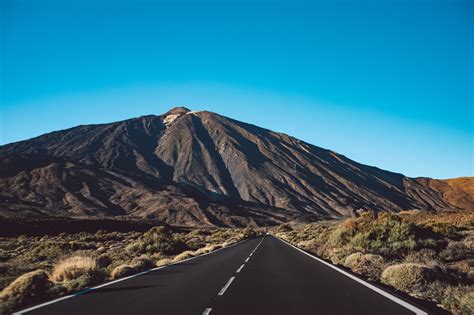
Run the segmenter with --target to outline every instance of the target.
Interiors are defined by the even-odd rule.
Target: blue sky
[[[473,6],[470,0],[397,0],[363,1],[353,0],[313,1],[151,1],[73,0],[69,1],[17,0],[0,0],[0,144],[26,139],[48,132],[81,124],[109,122],[147,114],[161,114],[173,106],[184,105],[195,110],[208,110],[295,136],[313,144],[334,150],[359,162],[410,175],[443,178],[474,175],[473,84]]]

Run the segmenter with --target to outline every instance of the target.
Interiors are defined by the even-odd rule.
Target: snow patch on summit
[[[181,114],[169,114],[171,115],[167,115],[163,120],[163,124],[164,123],[166,127],[170,126],[177,118],[181,116]]]

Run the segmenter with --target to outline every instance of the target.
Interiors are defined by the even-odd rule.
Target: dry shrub
[[[196,256],[201,255],[207,253],[209,253],[217,249],[219,247],[216,245],[209,244],[204,247],[200,248],[194,252],[195,257]]]
[[[444,296],[442,300],[442,306],[446,309],[450,310],[454,314],[474,314],[474,288],[471,286],[460,286],[456,287],[448,287],[444,292]]]
[[[105,268],[109,266],[112,262],[112,259],[108,256],[110,255],[105,254],[101,254],[101,255],[97,257],[96,262],[98,267],[101,268]]]
[[[440,256],[447,261],[457,261],[466,259],[470,259],[474,258],[474,244],[470,242],[449,242],[445,249],[441,251]]]
[[[173,258],[173,262],[176,262],[184,260],[195,256],[195,255],[193,251],[186,251],[178,255]]]
[[[339,265],[343,264],[346,258],[354,252],[354,249],[353,249],[349,247],[331,247],[326,250],[323,256],[324,257],[330,259],[333,264],[335,264]]]
[[[158,260],[155,265],[158,267],[166,265],[173,263],[173,260],[168,258],[165,258]]]
[[[60,282],[73,280],[78,278],[81,276],[97,269],[97,264],[95,259],[91,257],[87,256],[74,256],[61,261],[54,266],[51,276],[51,279],[56,282]]]
[[[111,278],[114,279],[116,279],[124,277],[129,276],[135,273],[135,269],[132,266],[128,265],[122,265],[115,267],[111,274]]]
[[[28,300],[29,302],[33,302],[43,295],[53,285],[49,278],[48,274],[43,270],[37,270],[35,271],[29,272],[19,277],[15,280],[3,290],[0,294],[0,299],[2,302],[15,300],[20,302],[21,301]]]
[[[384,268],[385,264],[384,258],[382,256],[373,254],[364,254],[359,252],[350,255],[345,259],[344,266],[348,267],[354,272],[365,276],[372,280],[378,280]]]
[[[398,216],[387,212],[377,214],[372,212],[364,212],[359,218],[346,220],[339,225],[330,236],[327,243],[331,246],[342,246],[347,245],[362,251],[367,250],[383,253],[400,254],[412,250],[416,247],[417,243],[418,234],[421,234],[418,229],[414,224],[402,221]]]
[[[436,279],[436,275],[435,271],[431,268],[425,265],[413,263],[402,263],[387,267],[383,272],[381,276],[381,282],[390,285],[399,290],[407,292],[414,292],[419,290],[428,283]]]
[[[134,258],[132,261],[131,266],[133,268],[137,271],[141,271],[153,268],[155,265],[155,264],[152,259],[145,255],[142,255],[142,256]]]
[[[15,280],[0,293],[0,313],[6,313],[23,306],[40,302],[44,300],[55,296],[53,288],[56,286],[49,280],[48,274],[43,270],[36,270],[22,275]]]
[[[409,263],[418,263],[426,265],[438,264],[439,262],[439,257],[435,251],[431,249],[423,248],[423,249],[409,253],[404,259],[404,262]]]

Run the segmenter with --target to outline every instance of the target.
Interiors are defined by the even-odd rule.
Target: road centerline
[[[234,277],[235,276],[231,277],[225,285],[218,294],[220,296],[222,296],[234,280],[236,278]]]
[[[206,308],[202,314],[202,315],[206,315],[210,314],[210,313],[212,310],[212,308]]]
[[[236,273],[240,273],[240,272],[243,268],[245,265],[246,264],[242,264],[237,270]]]

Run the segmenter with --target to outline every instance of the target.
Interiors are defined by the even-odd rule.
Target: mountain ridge
[[[37,206],[42,209],[38,215],[54,215],[60,212],[67,215],[132,216],[157,218],[169,223],[184,225],[263,225],[282,222],[302,216],[329,218],[355,215],[362,210],[397,211],[421,208],[434,211],[463,206],[443,199],[443,193],[423,181],[355,162],[340,154],[305,142],[290,136],[206,111],[192,111],[184,107],[176,107],[162,115],[147,115],[111,123],[79,126],[46,134],[27,140],[0,146],[0,194],[9,195],[11,200],[20,200],[15,204],[0,201],[0,214],[11,216],[37,213],[18,206],[39,199],[44,201]],[[17,158],[21,173],[9,176],[7,171]],[[35,166],[39,156],[48,161],[48,166]],[[22,190],[25,185],[31,188],[29,192]]]

